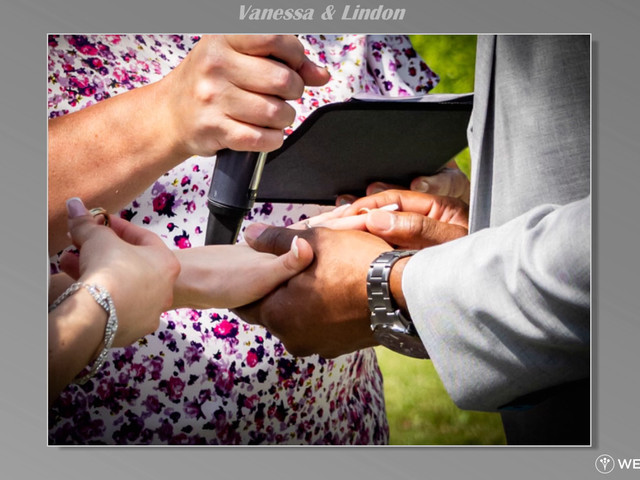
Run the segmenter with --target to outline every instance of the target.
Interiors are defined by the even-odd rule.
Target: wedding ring
[[[312,229],[312,227],[309,220],[305,220],[304,224],[306,229]]]
[[[103,225],[109,227],[110,225],[109,215],[105,209],[101,207],[97,207],[95,208],[94,208],[89,211],[92,216],[95,217],[99,215],[102,215],[104,219],[103,221]]]

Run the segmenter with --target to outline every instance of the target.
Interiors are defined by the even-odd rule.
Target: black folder
[[[467,145],[466,131],[472,107],[473,95],[431,94],[422,96],[393,98],[367,95],[357,96],[344,102],[325,105],[312,112],[303,123],[286,138],[281,148],[269,153],[258,191],[257,201],[328,204],[334,204],[336,196],[342,194],[364,195],[367,185],[377,180],[408,187],[411,180],[417,176],[433,174]]]

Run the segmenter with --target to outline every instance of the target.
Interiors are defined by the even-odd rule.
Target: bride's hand
[[[173,308],[233,308],[245,305],[260,299],[293,276],[305,269],[313,260],[313,251],[307,241],[296,237],[293,240],[289,251],[279,256],[255,251],[244,243],[233,245],[215,245],[186,249],[174,252],[181,265],[181,272],[175,284]]]

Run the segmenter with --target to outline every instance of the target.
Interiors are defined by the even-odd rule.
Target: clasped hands
[[[246,245],[199,247],[177,251],[172,255],[163,242],[152,233],[113,216],[110,228],[98,225],[81,203],[69,220],[71,238],[80,251],[79,257],[66,253],[61,260],[61,267],[72,279],[102,284],[113,294],[122,324],[115,345],[126,345],[157,327],[160,312],[169,308],[191,307],[200,308],[222,307],[233,308],[246,321],[263,325],[281,340],[290,353],[302,357],[316,352],[329,358],[376,344],[370,331],[366,289],[366,277],[369,265],[379,254],[392,248],[421,249],[449,241],[467,234],[468,210],[467,204],[457,198],[393,189],[371,195],[288,228],[267,227],[261,224],[250,225],[245,231]],[[392,295],[401,308],[406,308],[401,286],[402,270],[407,259],[402,259],[393,267],[391,281]],[[440,178],[461,177],[460,171],[447,171],[439,174]],[[438,175],[426,178],[436,186]],[[395,205],[397,212],[380,208]]]
[[[307,356],[315,353],[331,358],[363,348],[376,345],[370,327],[370,316],[367,299],[366,278],[370,263],[381,253],[394,249],[422,249],[453,240],[466,235],[468,231],[468,205],[462,199],[444,195],[453,194],[468,199],[468,188],[458,188],[469,181],[459,170],[448,169],[438,175],[421,178],[416,184],[431,186],[430,190],[446,194],[440,195],[397,189],[385,190],[287,228],[271,227],[261,224],[251,224],[243,234],[248,244],[256,250],[279,255],[287,252],[294,236],[298,236],[310,244],[315,257],[310,266],[284,283],[260,300],[234,311],[246,322],[262,325],[281,340],[288,351],[295,356]],[[392,270],[390,282],[393,297],[400,308],[406,309],[402,288],[402,270],[409,259],[405,258],[396,263]],[[375,184],[367,190],[380,189],[388,186]],[[397,206],[396,211],[381,208],[389,205]]]

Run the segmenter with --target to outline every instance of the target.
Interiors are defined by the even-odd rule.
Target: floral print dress
[[[180,309],[162,314],[159,329],[131,346],[112,350],[102,370],[83,387],[73,384],[64,390],[49,412],[49,444],[383,444],[389,442],[381,376],[373,348],[329,360],[316,356],[296,358],[288,354],[279,340],[261,327],[247,324],[225,310]],[[72,112],[123,92],[161,79],[186,56],[200,37],[181,35],[50,35],[48,57],[48,113],[50,118]],[[439,80],[402,36],[330,35],[300,36],[310,59],[329,68],[333,79],[323,87],[307,88],[301,100],[291,102],[298,112],[294,128],[319,105],[344,100],[362,91],[397,96],[428,92]],[[161,177],[138,198],[120,212],[121,216],[158,234],[171,249],[203,245],[208,212],[206,199],[214,158],[191,157]],[[321,212],[320,206],[264,203],[255,205],[247,220],[285,226]]]

